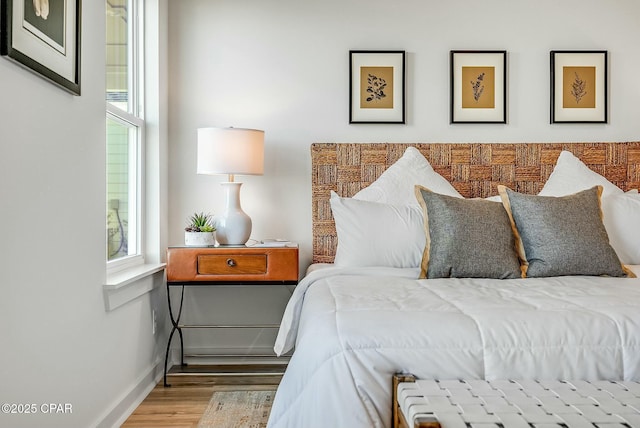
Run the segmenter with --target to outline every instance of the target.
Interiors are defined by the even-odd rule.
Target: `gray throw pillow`
[[[606,230],[603,224],[600,203],[601,185],[571,195],[560,197],[536,196],[518,193],[503,186],[498,186],[500,195],[512,221],[521,259],[525,267],[525,276],[530,277],[541,277],[571,275],[589,275],[598,276],[603,275],[619,277],[626,275],[622,265],[610,244]]]
[[[455,277],[494,278],[501,279],[522,277],[521,270],[515,246],[515,240],[507,213],[501,203],[478,199],[462,199],[435,193],[421,186],[415,186],[416,198],[424,210],[426,243],[421,266],[421,278],[444,278]]]

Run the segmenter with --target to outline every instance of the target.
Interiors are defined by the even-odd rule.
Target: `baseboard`
[[[146,373],[141,376],[130,390],[122,395],[114,404],[111,409],[102,416],[94,426],[97,428],[119,428],[153,389],[163,377],[164,369],[164,359],[159,359],[149,369]]]

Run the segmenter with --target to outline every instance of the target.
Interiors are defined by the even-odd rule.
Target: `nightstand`
[[[168,309],[172,325],[165,354],[164,377],[164,385],[167,386],[167,369],[171,343],[176,330],[180,338],[181,366],[185,367],[183,329],[198,328],[225,329],[230,328],[279,328],[278,324],[181,324],[185,288],[192,287],[263,285],[295,285],[298,281],[298,246],[274,247],[227,246],[209,247],[181,247],[168,247],[166,268]],[[180,287],[180,302],[176,313],[172,304],[171,287]]]

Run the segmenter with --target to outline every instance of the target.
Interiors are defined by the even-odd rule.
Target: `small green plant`
[[[202,213],[195,213],[190,217],[189,217],[187,226],[185,227],[185,231],[190,232],[212,232],[216,230],[215,226],[213,224],[212,215],[201,212]]]

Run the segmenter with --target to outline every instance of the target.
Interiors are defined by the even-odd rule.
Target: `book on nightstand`
[[[297,247],[297,243],[284,239],[264,239],[257,242],[251,247]]]

